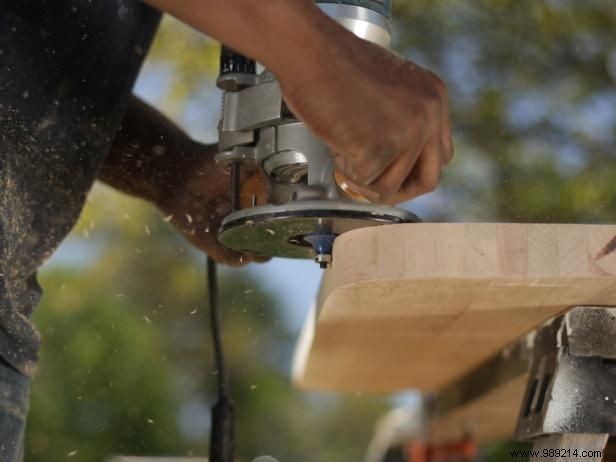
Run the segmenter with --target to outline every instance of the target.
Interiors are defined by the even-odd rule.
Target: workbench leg
[[[566,462],[602,462],[604,451],[606,447],[609,435],[605,434],[582,434],[566,433],[564,434],[556,434],[539,437],[534,441],[532,451],[538,451],[537,456],[531,456],[530,462],[547,462],[551,461]]]

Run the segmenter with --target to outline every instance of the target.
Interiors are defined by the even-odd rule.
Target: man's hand
[[[352,183],[352,187],[373,201],[391,203],[401,202],[435,189],[438,184],[442,168],[451,160],[453,153],[445,86],[436,75],[386,50],[358,38],[330,19],[316,7],[313,0],[270,0],[263,2],[252,0],[145,0],[150,4],[170,13],[235,49],[261,62],[273,72],[281,83],[286,100],[296,115],[334,150],[338,169]]]
[[[161,114],[136,98],[133,98],[123,120],[121,129],[116,138],[105,162],[99,173],[99,179],[119,190],[152,202],[160,208],[166,218],[177,227],[188,240],[215,260],[233,266],[239,266],[256,260],[251,256],[238,253],[224,247],[217,240],[218,228],[222,220],[230,211],[229,173],[214,162],[216,147],[196,143]]]
[[[436,75],[380,47],[359,39],[335,27],[329,32],[334,36],[340,36],[332,47],[323,47],[320,53],[319,62],[309,74],[280,77],[285,99],[295,115],[305,123],[334,150],[337,169],[344,175],[353,188],[374,202],[396,204],[434,190],[440,181],[441,169],[452,160],[453,150],[445,85]]]
[[[182,181],[178,182],[157,204],[166,216],[165,219],[170,222],[194,245],[216,261],[231,266],[241,266],[254,261],[262,262],[266,259],[255,258],[251,255],[238,253],[221,245],[218,240],[218,229],[224,217],[231,213],[229,169],[214,163],[215,146],[201,146],[198,159]]]

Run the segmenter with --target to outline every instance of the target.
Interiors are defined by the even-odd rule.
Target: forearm
[[[319,10],[311,0],[144,0],[149,4],[178,18],[232,48],[262,63],[271,70],[280,78],[291,80],[303,76],[313,68],[319,57],[332,43],[326,37],[344,30]]]
[[[234,266],[240,266],[256,259],[246,255],[242,255],[224,247],[218,241],[216,232],[222,220],[230,211],[228,168],[217,166],[214,157],[216,145],[206,146],[192,140],[181,130],[161,114],[137,98],[133,97],[107,158],[99,174],[100,180],[121,191],[154,203],[165,215],[170,217],[170,222],[192,243],[217,261]]]
[[[99,173],[98,179],[123,192],[149,201],[161,206],[165,201],[190,172],[199,157],[205,154],[203,146],[190,139],[185,133],[159,112],[137,98],[133,97],[106,160]]]

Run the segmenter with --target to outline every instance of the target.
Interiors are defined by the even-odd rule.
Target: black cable
[[[231,163],[230,172],[230,183],[231,205],[231,210],[236,211],[240,209],[240,189],[241,171],[240,162],[236,161]]]
[[[220,318],[217,272],[217,263],[208,256],[207,261],[207,275],[210,324],[214,350],[214,356],[217,380],[218,398],[212,409],[212,413],[209,462],[234,462],[234,405],[229,392],[228,377],[224,359]]]
[[[207,256],[207,275],[208,295],[211,333],[213,342],[215,364],[218,387],[218,392],[220,395],[227,394],[227,388],[228,384],[222,342],[222,336],[218,303],[217,265],[215,261]]]

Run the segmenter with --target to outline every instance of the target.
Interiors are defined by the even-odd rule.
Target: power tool
[[[266,69],[258,73],[255,61],[224,47],[221,54],[221,72],[216,84],[223,90],[223,108],[219,129],[219,153],[216,157],[218,162],[228,164],[231,170],[232,213],[225,218],[219,230],[219,239],[222,244],[235,250],[271,257],[312,258],[324,269],[331,263],[333,242],[338,235],[354,229],[370,226],[419,221],[413,213],[393,207],[371,204],[349,189],[335,171],[333,158],[327,145],[314,136],[303,122],[297,120],[285,104],[279,83],[274,75]],[[385,47],[389,46],[391,39],[391,0],[316,0],[317,7],[361,38]],[[247,173],[261,172],[244,184],[239,180]],[[256,192],[258,181],[266,192],[264,201]]]

